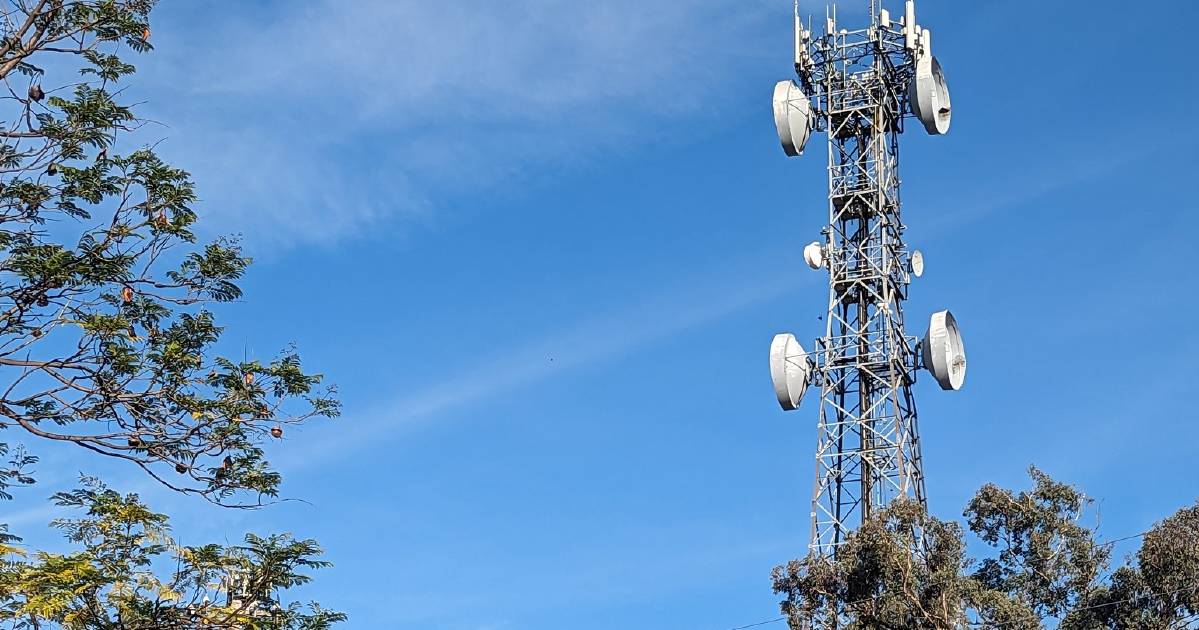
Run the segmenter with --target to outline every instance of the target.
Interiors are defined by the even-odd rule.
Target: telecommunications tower
[[[827,12],[822,35],[816,35],[795,9],[795,80],[780,81],[774,89],[774,117],[782,147],[789,156],[799,156],[813,131],[828,134],[828,222],[819,239],[803,249],[805,263],[830,274],[825,334],[808,353],[791,334],[776,335],[770,349],[771,374],[778,400],[785,410],[797,409],[809,385],[820,390],[815,482],[813,490],[811,550],[831,556],[863,519],[898,497],[909,497],[925,504],[926,496],[916,411],[912,390],[919,369],[928,370],[943,390],[960,390],[965,379],[965,351],[956,321],[948,311],[933,313],[923,339],[905,333],[904,307],[911,281],[924,275],[924,255],[907,247],[902,217],[898,163],[899,138],[908,120],[916,120],[931,136],[947,133],[951,119],[950,97],[940,65],[932,53],[930,31],[916,23],[914,0],[907,0],[903,16],[892,16],[878,0],[870,0],[870,24],[858,30],[839,27],[835,8]]]

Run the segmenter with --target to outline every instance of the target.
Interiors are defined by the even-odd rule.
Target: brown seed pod
[[[151,29],[147,26],[143,29],[142,38],[143,41],[148,41],[151,36]]]
[[[175,470],[180,474],[186,473],[188,469],[185,465],[181,463],[177,463],[175,466]]]
[[[281,439],[283,435],[283,430],[281,426],[276,426],[270,429],[270,433],[273,438],[277,439]]]
[[[134,297],[134,290],[128,286],[123,287],[121,294],[123,300],[126,304],[132,301]]]
[[[33,84],[29,87],[28,94],[29,98],[35,101],[40,101],[45,96],[44,92],[40,86],[41,85]]]
[[[40,338],[41,335],[42,337],[43,331],[39,328],[35,328],[30,331],[30,334],[35,338]]]
[[[254,381],[254,375],[251,371],[244,374],[244,381],[246,385],[251,385]]]
[[[132,340],[137,340],[137,335],[136,330],[134,326],[130,325],[127,331],[128,337]]]
[[[222,470],[228,470],[232,468],[233,464],[231,457],[227,456],[223,460],[221,466]]]
[[[52,176],[56,175],[58,171],[57,164],[51,163],[47,166],[46,173],[47,175]]]
[[[169,222],[166,215],[165,210],[159,209],[154,217],[154,222],[156,227],[160,229],[164,229],[169,226]]]
[[[135,435],[128,438],[128,445],[135,448],[140,447],[143,443],[140,437]]]

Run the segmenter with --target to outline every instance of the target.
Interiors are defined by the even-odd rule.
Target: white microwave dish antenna
[[[824,267],[827,263],[824,246],[818,242],[813,242],[804,247],[803,253],[804,259],[810,268],[817,270]]]
[[[963,387],[966,374],[966,356],[963,339],[955,318],[948,310],[935,312],[930,319],[930,324],[923,341],[922,348],[924,366],[935,378],[943,390],[959,390]]]
[[[911,270],[913,275],[918,278],[923,276],[925,269],[925,262],[924,257],[921,251],[917,250],[912,253],[910,260]]]
[[[793,334],[783,333],[775,336],[770,347],[770,370],[774,388],[780,406],[787,411],[798,409],[807,388],[812,366],[806,352],[796,339]]]
[[[814,123],[811,103],[801,87],[793,79],[777,82],[774,90],[773,107],[777,133],[783,149],[788,156],[793,157],[801,155],[808,140]]]
[[[952,117],[951,100],[942,68],[937,59],[929,53],[916,60],[914,77],[910,86],[910,98],[913,112],[930,135],[943,135],[949,131]]]

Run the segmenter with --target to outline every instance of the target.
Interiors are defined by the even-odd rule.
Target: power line
[[[1099,609],[1111,606],[1117,608],[1122,604],[1132,603],[1142,601],[1148,599],[1154,599],[1183,592],[1199,590],[1199,581],[1197,581],[1190,586],[1166,592],[1161,595],[1151,594],[1143,597],[1131,598],[1076,608],[1072,608],[1070,612],[1076,612]],[[1019,623],[1016,621],[993,623],[987,624],[975,623],[969,624],[975,627],[984,628],[994,628]]]
[[[1152,530],[1148,530],[1139,533],[1124,537],[1111,540],[1104,543],[1103,542],[1103,546],[1111,546],[1116,543],[1143,537],[1148,534]]]
[[[776,618],[759,622],[727,629],[728,630],[744,630],[750,628],[758,627],[777,623],[781,621],[785,621],[788,617],[782,616]]]

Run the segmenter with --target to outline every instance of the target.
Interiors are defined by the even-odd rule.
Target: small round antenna
[[[824,247],[818,242],[815,241],[804,247],[803,253],[805,262],[813,269],[817,270],[824,267],[827,262]]]
[[[949,310],[935,312],[930,319],[930,324],[922,344],[922,349],[924,366],[935,378],[943,390],[959,390],[963,387],[966,373],[966,356],[963,339],[955,319]]]
[[[942,68],[935,56],[928,54],[922,56],[916,61],[915,74],[909,87],[911,104],[913,113],[921,122],[930,135],[942,135],[949,131],[952,116],[950,96]]]
[[[779,404],[786,411],[797,410],[805,393],[812,367],[805,351],[792,334],[785,333],[774,336],[770,350],[770,367],[773,384]]]
[[[911,270],[913,275],[918,278],[922,277],[924,273],[925,265],[924,257],[921,251],[917,250],[912,253],[910,260]]]
[[[811,103],[801,87],[792,79],[776,83],[773,100],[773,109],[777,133],[783,149],[787,155],[793,157],[801,155],[811,133],[813,122]]]

